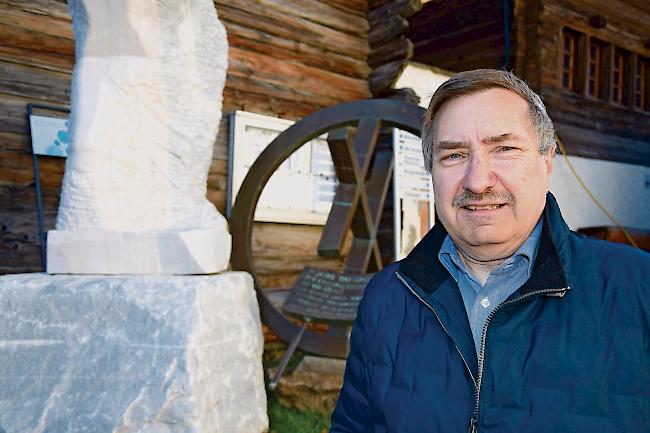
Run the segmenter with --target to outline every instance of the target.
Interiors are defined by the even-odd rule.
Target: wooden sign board
[[[283,312],[315,321],[352,323],[356,316],[357,308],[363,294],[364,288],[373,275],[369,274],[346,274],[309,267],[305,267],[290,292],[283,306]]]

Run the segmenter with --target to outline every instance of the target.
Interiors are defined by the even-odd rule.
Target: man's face
[[[543,210],[553,162],[553,152],[542,155],[528,112],[528,103],[516,93],[499,87],[454,98],[444,104],[435,117],[436,132],[434,136],[432,174],[435,204],[438,216],[457,247],[477,260],[494,260],[512,255],[531,233]]]

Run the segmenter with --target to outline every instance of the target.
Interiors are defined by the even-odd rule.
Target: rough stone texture
[[[161,264],[159,244],[168,241],[165,232],[177,233],[177,238],[188,246],[177,251],[176,267],[186,267],[182,274],[196,274],[195,263],[212,263],[201,273],[214,273],[226,269],[228,261],[212,262],[216,249],[231,250],[226,220],[206,198],[208,171],[221,116],[222,92],[227,68],[228,48],[225,27],[219,22],[213,0],[69,0],[76,46],[76,59],[71,90],[70,151],[66,164],[55,234],[49,240],[65,243],[82,242],[78,248],[61,249],[60,254],[71,255],[48,265],[49,273],[87,273],[81,270],[105,262],[111,270],[126,262],[117,274],[143,274],[149,271],[137,269],[138,259],[131,251],[152,245],[146,256]],[[211,231],[220,240],[206,248],[199,238],[185,236],[191,230]],[[97,232],[92,242],[74,235],[74,231]],[[148,238],[159,236],[159,242],[140,242],[134,238],[139,232]],[[93,270],[98,273],[117,273],[101,266]],[[177,273],[162,267],[161,274]],[[67,263],[69,268],[58,268],[59,263]],[[121,256],[130,256],[135,260],[121,260]],[[112,239],[120,239],[120,245],[113,244]]]
[[[106,277],[54,276],[42,274],[9,275],[0,277],[0,426],[0,432],[13,433],[36,432],[101,432],[128,433],[133,432],[262,433],[268,426],[262,364],[263,345],[260,320],[252,279],[247,273],[233,272],[215,276],[175,277]]]
[[[306,356],[291,374],[281,377],[275,392],[278,399],[283,405],[296,408],[300,410],[312,410],[328,414],[332,412],[337,400],[342,386],[345,366],[345,360],[310,356]],[[273,377],[274,369],[269,372],[269,377]]]

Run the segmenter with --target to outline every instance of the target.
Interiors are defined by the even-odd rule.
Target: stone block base
[[[70,432],[261,433],[268,428],[262,361],[263,344],[259,314],[252,278],[246,273],[233,272],[210,276],[162,277],[112,277],[33,274],[0,276],[0,432],[12,433],[35,432]]]

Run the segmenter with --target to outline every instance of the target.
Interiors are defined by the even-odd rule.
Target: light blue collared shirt
[[[438,258],[457,283],[464,302],[478,355],[480,351],[483,327],[490,313],[528,280],[536,256],[543,223],[543,216],[537,224],[527,239],[513,255],[491,271],[484,286],[471,274],[462,261],[452,239],[447,235],[438,254]]]

